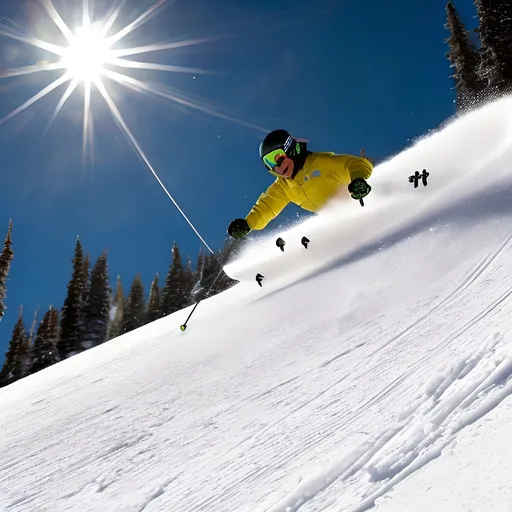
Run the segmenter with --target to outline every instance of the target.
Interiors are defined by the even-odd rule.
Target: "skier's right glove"
[[[364,205],[363,198],[367,196],[370,193],[371,189],[370,185],[362,178],[355,178],[348,186],[348,190],[352,198],[359,201],[363,207]]]
[[[236,219],[231,222],[229,226],[227,231],[230,237],[237,239],[240,239],[246,236],[251,230],[245,218],[239,218],[241,219]]]

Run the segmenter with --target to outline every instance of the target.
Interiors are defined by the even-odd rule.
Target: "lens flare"
[[[61,75],[44,87],[18,107],[0,119],[0,124],[5,123],[63,85],[68,84],[59,100],[49,121],[49,126],[53,123],[70,97],[81,83],[83,91],[83,135],[82,152],[83,158],[92,144],[94,131],[92,114],[91,95],[93,88],[99,92],[118,126],[132,147],[192,229],[209,251],[213,252],[165,186],[127,124],[106,86],[107,81],[133,91],[153,94],[190,108],[264,132],[266,129],[226,114],[213,107],[190,98],[168,86],[157,86],[127,75],[126,70],[147,70],[184,73],[207,74],[207,70],[128,59],[128,57],[207,43],[220,37],[204,38],[151,44],[128,48],[116,48],[124,38],[157,14],[166,5],[166,0],[159,0],[144,11],[134,20],[113,34],[109,35],[121,11],[123,0],[114,5],[104,20],[92,20],[89,0],[82,0],[82,23],[74,29],[70,28],[50,0],[41,0],[41,4],[49,17],[60,31],[67,43],[63,46],[28,35],[15,23],[0,23],[0,35],[26,44],[54,55],[55,62],[44,59],[35,59],[36,64],[1,71],[0,78],[6,78],[45,72],[63,71]]]

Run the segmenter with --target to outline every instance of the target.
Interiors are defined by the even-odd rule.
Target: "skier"
[[[368,158],[342,154],[335,154],[331,152],[312,152],[308,150],[306,142],[293,137],[285,130],[279,129],[269,133],[260,145],[259,154],[268,171],[277,178],[259,198],[247,216],[233,220],[230,224],[227,231],[232,238],[241,239],[254,230],[263,230],[269,222],[279,215],[291,201],[307,211],[316,212],[338,193],[343,186],[347,186],[352,198],[361,201],[370,192],[371,188],[366,181],[371,175],[373,170],[373,163]]]

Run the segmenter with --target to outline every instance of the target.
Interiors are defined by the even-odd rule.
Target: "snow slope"
[[[512,98],[505,98],[453,122],[376,168],[372,182],[373,190],[363,209],[351,199],[332,206],[324,213],[284,232],[260,237],[225,270],[243,281],[234,288],[201,304],[184,334],[178,329],[188,312],[180,312],[61,363],[0,390],[0,511],[242,512],[353,512],[373,509],[381,511],[512,511],[510,432],[512,428],[512,171]],[[429,186],[414,189],[406,177],[425,167],[430,171]],[[288,242],[283,253],[273,243],[278,234]],[[257,271],[266,276],[261,289],[253,279]],[[304,234],[312,241],[307,251],[299,243]]]

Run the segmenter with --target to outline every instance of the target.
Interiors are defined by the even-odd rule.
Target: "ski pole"
[[[181,331],[185,331],[187,327],[187,324],[192,316],[197,307],[201,301],[207,298],[209,293],[213,287],[223,271],[223,267],[221,269],[204,295],[200,300],[198,300],[192,309],[185,322],[180,327]]]

